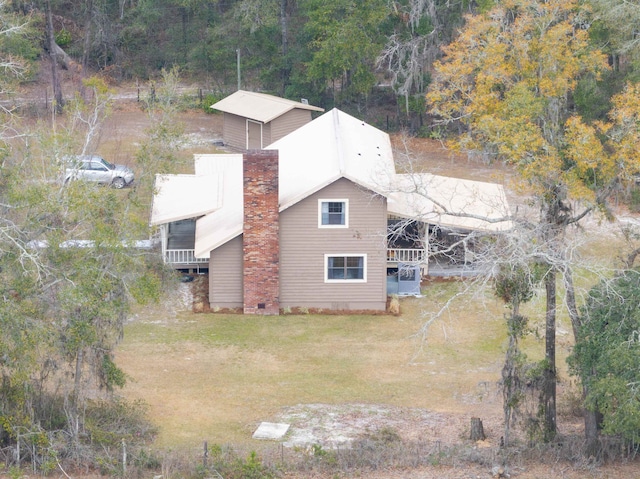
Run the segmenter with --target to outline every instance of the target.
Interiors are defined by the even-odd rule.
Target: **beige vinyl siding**
[[[224,112],[223,125],[223,138],[225,145],[243,150],[246,149],[246,118]]]
[[[269,141],[264,143],[265,146],[276,141],[311,121],[311,111],[295,108],[269,122],[270,128],[270,137]]]
[[[273,129],[272,130],[272,126],[271,122],[262,125],[262,146],[263,148],[273,142],[271,138]]]
[[[274,142],[311,121],[311,111],[296,108],[276,118],[270,122],[262,124],[262,147],[266,146]],[[223,137],[224,143],[228,146],[239,149],[247,149],[247,118],[228,113],[224,113],[223,124]]]
[[[243,269],[242,236],[240,235],[210,253],[209,270],[209,300],[211,308],[235,308],[243,306]]]
[[[386,200],[360,188],[349,180],[341,179],[308,198],[282,212],[280,218],[280,307],[304,307],[330,309],[349,309],[384,310],[386,306],[386,249],[385,245],[386,219]],[[325,283],[325,254],[340,255],[367,255],[367,281],[355,283]],[[349,228],[318,228],[318,199],[349,199]]]

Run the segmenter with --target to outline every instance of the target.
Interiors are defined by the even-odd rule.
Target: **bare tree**
[[[377,59],[377,67],[382,68],[391,75],[391,83],[394,91],[405,98],[405,110],[409,112],[409,98],[412,94],[424,92],[427,85],[427,77],[430,66],[441,53],[441,46],[447,44],[453,36],[457,23],[451,19],[449,13],[460,9],[462,4],[458,2],[431,0],[411,0],[404,5],[394,1],[389,1],[389,8],[391,12],[404,26],[404,30],[394,33],[388,37],[387,43]]]
[[[573,271],[578,263],[589,279],[581,279],[580,283],[592,284],[594,278],[605,279],[614,273],[614,265],[602,265],[598,260],[581,256],[580,250],[588,235],[581,223],[586,216],[597,212],[591,202],[581,206],[579,201],[572,203],[572,207],[579,212],[565,216],[566,224],[550,232],[548,223],[539,221],[541,206],[530,198],[513,208],[506,205],[501,209],[491,200],[481,195],[467,195],[468,200],[460,200],[463,190],[453,190],[443,193],[436,177],[423,173],[418,161],[407,151],[397,154],[399,168],[407,178],[400,184],[396,183],[390,196],[397,192],[418,198],[410,201],[414,215],[407,215],[405,220],[395,222],[390,232],[393,237],[416,238],[411,225],[416,221],[432,224],[450,224],[457,218],[463,224],[467,221],[477,221],[483,227],[468,232],[447,243],[434,241],[437,228],[432,228],[428,240],[432,247],[427,249],[427,257],[431,260],[440,255],[454,259],[459,251],[473,251],[474,275],[465,279],[465,287],[439,309],[425,316],[420,334],[426,339],[431,325],[445,314],[457,298],[471,295],[482,296],[482,291],[493,290],[511,309],[505,320],[511,335],[503,372],[503,389],[505,400],[505,442],[509,443],[509,431],[515,416],[518,396],[525,390],[538,391],[537,403],[548,406],[543,411],[556,409],[544,401],[555,400],[555,383],[543,374],[525,388],[522,380],[525,364],[515,364],[519,354],[518,343],[527,321],[521,311],[521,305],[538,292],[546,291],[547,300],[546,317],[542,322],[545,326],[545,350],[555,351],[555,347],[549,348],[549,340],[555,344],[557,304],[555,282],[558,275],[562,277],[564,288],[564,304],[574,330],[582,323],[577,302],[582,290],[576,290]],[[528,404],[529,424],[535,426],[542,438],[547,421],[556,421],[555,417],[536,417],[537,408]],[[594,413],[585,412],[586,431],[597,430]],[[600,193],[597,204],[602,204],[612,190],[605,188]],[[486,215],[482,210],[490,205],[504,214]],[[625,262],[630,265],[639,250],[633,247]],[[556,359],[547,355],[545,362]]]
[[[62,113],[64,106],[64,100],[59,76],[58,65],[58,53],[57,44],[55,40],[53,23],[53,19],[50,0],[45,0],[46,14],[47,43],[49,51],[51,66],[51,77],[54,101],[54,108],[57,113]]]

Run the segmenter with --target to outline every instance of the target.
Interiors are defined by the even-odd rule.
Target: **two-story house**
[[[312,308],[336,310],[384,310],[386,306],[388,268],[398,266],[399,256],[405,263],[418,264],[426,260],[427,228],[422,228],[423,236],[416,246],[389,253],[387,240],[389,218],[411,218],[423,223],[432,222],[475,228],[497,229],[495,222],[481,222],[480,217],[501,218],[508,210],[501,185],[447,179],[430,175],[396,175],[390,139],[387,134],[335,108],[262,150],[249,150],[237,155],[196,155],[194,175],[164,175],[157,178],[151,224],[161,225],[165,259],[170,257],[174,238],[191,238],[191,247],[183,250],[191,257],[173,261],[178,264],[200,261],[209,270],[209,301],[212,308],[242,308],[246,313],[275,314],[282,308]],[[470,218],[447,214],[448,208],[458,208],[463,203]],[[425,195],[428,185],[441,185],[437,190]]]

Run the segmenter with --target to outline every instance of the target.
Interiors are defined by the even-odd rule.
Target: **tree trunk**
[[[505,361],[502,371],[503,389],[504,432],[503,439],[504,446],[508,447],[510,443],[510,433],[513,420],[514,406],[514,396],[518,386],[514,383],[519,379],[516,376],[514,357],[517,353],[517,340],[512,333],[509,337],[509,343],[506,354]]]
[[[91,45],[93,18],[93,0],[86,0],[85,36],[83,44],[83,50],[81,64],[81,81],[79,87],[81,96],[86,100],[88,100],[84,82],[82,80],[88,77],[88,67]]]
[[[482,420],[480,418],[472,417],[471,420],[471,426],[470,439],[473,441],[477,441],[486,439],[485,433],[484,433]]]
[[[82,64],[82,77],[86,78],[91,45],[91,41],[93,20],[93,0],[86,0],[86,5],[85,32],[85,36],[83,45]]]
[[[571,320],[574,337],[574,341],[578,339],[579,329],[582,323],[582,319],[579,314],[575,298],[575,289],[571,269],[566,267],[563,273],[566,293],[566,302],[569,315]],[[589,455],[596,457],[599,451],[599,423],[597,411],[590,411],[585,408],[584,413],[586,452]],[[582,398],[585,400],[589,392],[587,387],[583,385]]]
[[[69,431],[71,438],[71,443],[74,451],[77,451],[79,444],[80,421],[79,416],[80,407],[79,407],[83,365],[84,359],[83,349],[81,345],[76,352],[74,385],[72,395],[71,402],[69,406],[68,417],[69,424],[68,425]]]
[[[510,442],[510,433],[517,401],[515,397],[520,389],[520,380],[516,365],[516,359],[519,351],[518,342],[520,329],[509,325],[509,322],[513,323],[519,315],[519,301],[515,295],[512,304],[512,309],[510,318],[508,318],[509,342],[502,371],[503,391],[504,428],[503,445],[508,448]]]
[[[54,36],[52,13],[50,0],[46,0],[47,27],[47,38],[51,60],[52,76],[52,83],[54,103],[54,108],[57,113],[61,113],[63,111],[64,103],[61,86],[58,74],[57,52],[55,48],[56,44]]]
[[[287,6],[287,0],[280,0],[280,17],[282,41],[282,68],[281,72],[282,86],[282,95],[284,95],[286,88],[289,82],[288,53],[288,31]]]
[[[556,272],[552,267],[545,278],[546,300],[546,320],[545,343],[545,362],[542,404],[544,413],[543,438],[546,443],[553,440],[556,434],[556,354],[555,346],[556,334]]]
[[[584,408],[585,441],[585,452],[587,457],[591,456],[598,457],[601,451],[599,435],[599,432],[601,416],[598,411],[591,411]],[[583,385],[583,403],[588,395],[588,388]]]

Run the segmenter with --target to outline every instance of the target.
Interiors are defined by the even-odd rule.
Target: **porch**
[[[195,258],[194,251],[193,239],[191,239],[191,246],[185,238],[171,237],[171,234],[167,242],[167,247],[163,253],[164,263],[171,265],[178,269],[185,267],[185,265],[208,265],[209,258]],[[387,265],[390,267],[397,267],[399,263],[426,265],[427,259],[426,251],[424,249],[392,248],[387,250]]]
[[[190,219],[168,223],[161,228],[163,259],[164,263],[169,265],[176,269],[200,270],[204,268],[208,268],[209,258],[196,258],[194,254],[195,242],[195,220]]]

